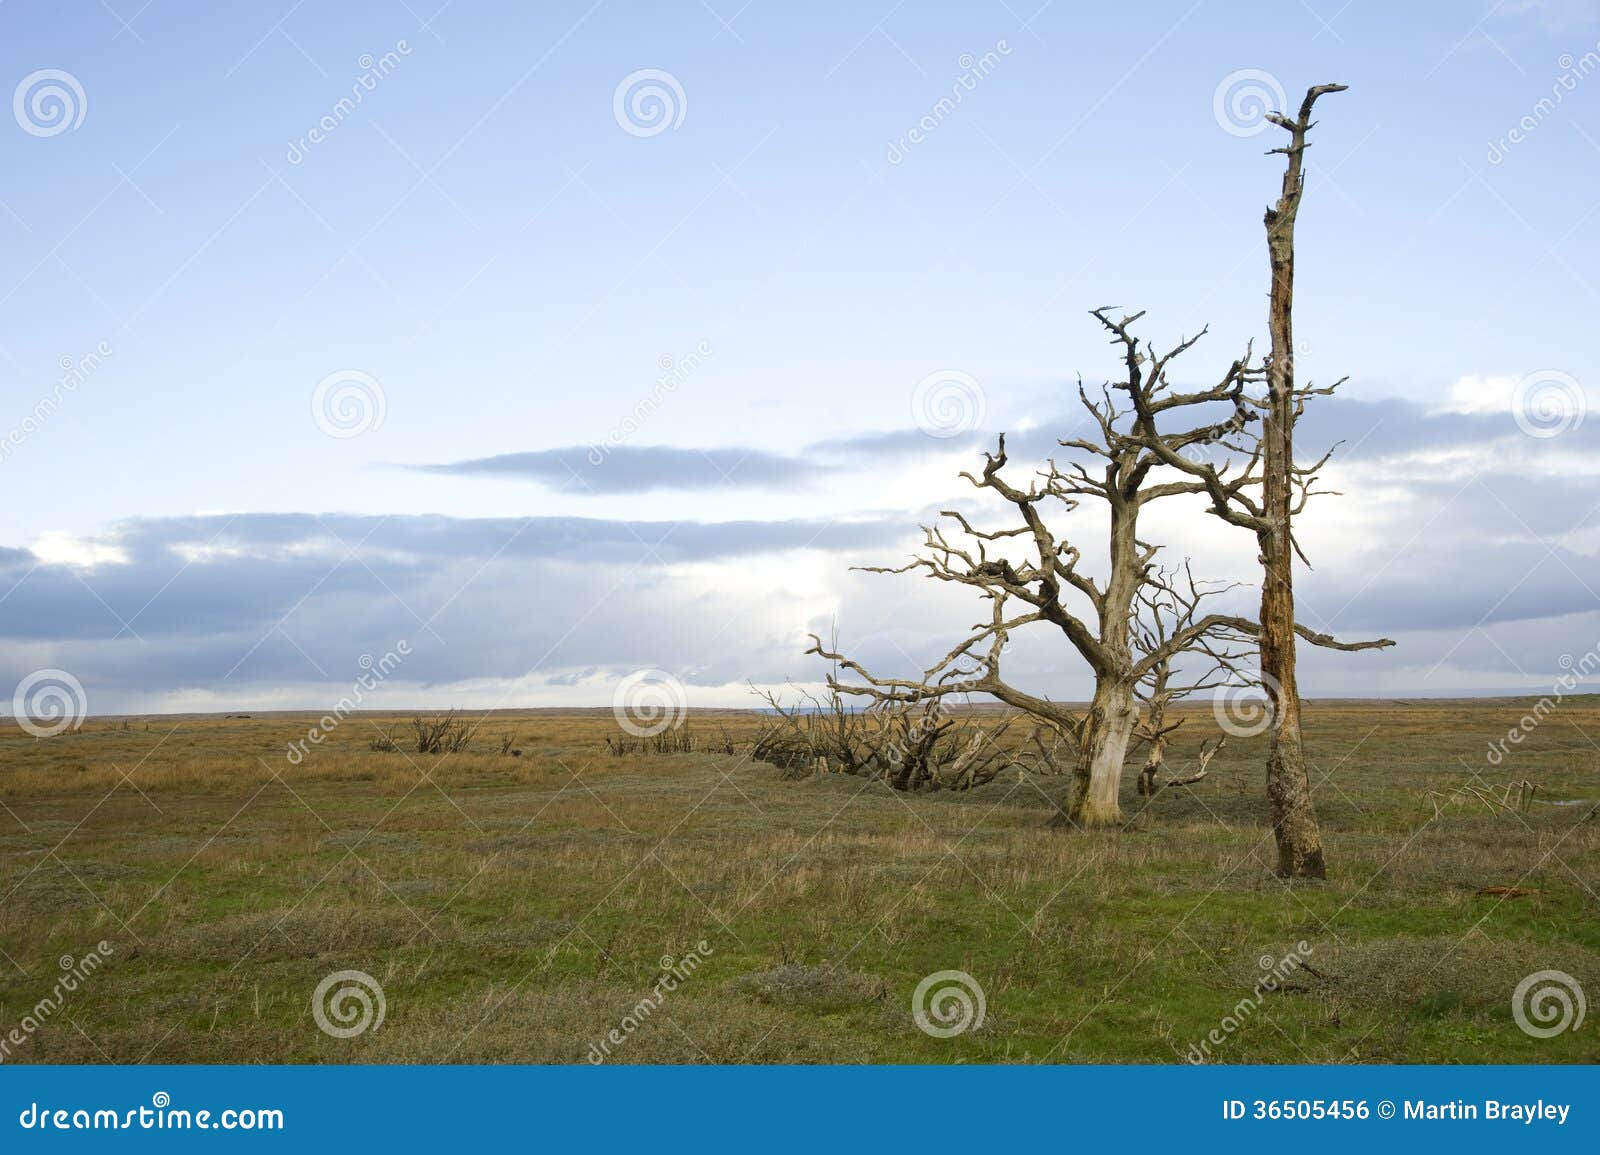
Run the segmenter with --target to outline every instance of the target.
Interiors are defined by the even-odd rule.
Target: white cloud
[[[62,531],[52,531],[41,535],[28,548],[42,562],[48,565],[63,565],[81,568],[91,568],[108,564],[128,564],[129,559],[125,551],[115,543],[78,537]]]
[[[1467,415],[1490,413],[1509,413],[1513,395],[1517,385],[1517,378],[1509,376],[1485,376],[1468,375],[1458,379],[1451,387],[1448,399],[1429,411],[1435,414],[1452,413]]]

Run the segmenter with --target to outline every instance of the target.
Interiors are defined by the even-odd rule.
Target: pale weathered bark
[[[1083,734],[1075,767],[1073,791],[1067,814],[1071,824],[1086,828],[1122,825],[1123,819],[1119,800],[1123,768],[1139,714],[1131,682],[1124,679],[1098,679],[1089,710],[1083,721]]]

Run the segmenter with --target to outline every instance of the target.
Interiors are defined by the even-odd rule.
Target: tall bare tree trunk
[[[1326,866],[1305,763],[1296,675],[1296,641],[1293,587],[1293,433],[1296,411],[1292,317],[1294,269],[1294,230],[1303,188],[1302,163],[1312,106],[1319,95],[1343,90],[1343,85],[1321,85],[1309,90],[1296,120],[1273,117],[1291,136],[1291,143],[1280,151],[1288,158],[1280,198],[1265,214],[1271,276],[1269,311],[1271,358],[1268,367],[1269,406],[1263,425],[1263,527],[1257,535],[1264,569],[1260,615],[1260,665],[1275,708],[1267,764],[1267,788],[1278,854],[1277,872],[1284,877],[1325,878]]]

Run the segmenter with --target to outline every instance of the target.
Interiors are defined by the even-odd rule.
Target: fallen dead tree
[[[796,705],[786,706],[774,692],[757,692],[770,708],[752,747],[752,758],[783,768],[787,777],[800,778],[816,773],[841,773],[873,778],[901,791],[967,790],[991,782],[1007,769],[1055,775],[1070,767],[1070,758],[1058,759],[1063,736],[1036,725],[1026,736],[1013,733],[1016,715],[1001,716],[991,724],[970,713],[953,711],[943,698],[914,703],[880,702],[862,711],[847,706],[837,691],[822,699],[802,692]]]
[[[719,725],[717,737],[707,737],[687,726],[663,731],[657,734],[634,737],[618,736],[604,738],[604,749],[611,757],[672,755],[693,753],[732,754],[736,752],[737,745],[725,727]]]
[[[1528,813],[1539,787],[1528,779],[1501,784],[1467,783],[1449,792],[1429,791],[1427,797],[1433,806],[1434,818],[1439,818],[1451,803],[1459,801],[1481,803],[1494,815]]]
[[[415,716],[410,721],[416,750],[419,754],[434,755],[459,752],[465,749],[474,729],[464,720],[458,718],[455,710],[451,709],[444,714],[429,717]]]

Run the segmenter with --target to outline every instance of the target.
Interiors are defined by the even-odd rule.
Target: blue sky
[[[44,69],[68,73],[82,92],[63,132],[16,115],[0,130],[0,383],[12,501],[0,510],[0,627],[10,681],[46,664],[75,672],[97,709],[315,703],[366,653],[408,630],[428,638],[397,693],[412,701],[604,701],[618,670],[671,669],[701,701],[740,701],[744,681],[806,677],[804,627],[833,619],[887,663],[936,645],[971,612],[931,593],[864,587],[845,567],[896,553],[920,513],[954,493],[974,443],[917,436],[911,398],[927,374],[955,369],[981,385],[986,412],[973,437],[1071,419],[1070,382],[1114,369],[1086,310],[1101,303],[1143,308],[1160,339],[1211,326],[1203,374],[1263,333],[1265,282],[1260,216],[1279,179],[1273,136],[1217,112],[1218,87],[1350,84],[1320,107],[1301,231],[1298,331],[1302,374],[1350,380],[1330,421],[1389,446],[1307,530],[1324,548],[1306,597],[1370,630],[1417,632],[1391,658],[1314,661],[1310,692],[1418,691],[1540,686],[1572,637],[1600,637],[1583,576],[1600,544],[1587,525],[1597,487],[1584,425],[1553,439],[1523,436],[1507,409],[1517,381],[1555,372],[1585,404],[1600,370],[1593,334],[1600,246],[1600,5],[1571,2],[1041,5],[1035,0],[962,4],[486,3],[194,6],[166,0],[0,5],[0,60],[8,87]],[[674,128],[629,132],[614,111],[619,84],[646,68],[671,74]],[[319,381],[351,373],[383,420],[351,437],[329,436],[312,412]],[[599,544],[633,524],[725,526],[669,558],[643,528],[623,582]],[[1248,571],[1249,547],[1208,524],[1173,545]],[[15,436],[71,360],[98,362],[47,416]],[[587,484],[564,464],[613,437],[611,484]],[[537,519],[539,553],[494,548],[520,519]],[[1038,675],[1071,693],[1078,675],[1041,649]],[[1459,611],[1428,623],[1411,615],[1460,596]],[[686,480],[685,453],[713,463],[703,484]],[[436,536],[389,543],[393,519]]]

